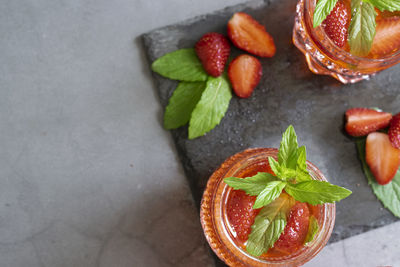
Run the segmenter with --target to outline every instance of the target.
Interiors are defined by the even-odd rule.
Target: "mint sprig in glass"
[[[259,172],[255,175],[243,178],[239,177],[229,177],[224,179],[225,183],[234,189],[244,191],[247,195],[256,197],[254,202],[253,209],[260,209],[251,227],[251,232],[246,243],[246,248],[247,252],[254,256],[258,257],[267,252],[278,242],[282,243],[281,239],[291,239],[286,237],[285,228],[293,220],[293,216],[297,216],[304,221],[304,218],[293,213],[292,209],[298,203],[306,203],[309,205],[317,205],[339,201],[350,195],[352,192],[344,188],[325,181],[314,180],[307,169],[306,154],[306,148],[303,146],[299,147],[296,134],[293,127],[289,126],[283,135],[278,154],[276,159],[272,157],[267,157],[272,172]],[[318,224],[316,219],[313,215],[309,215],[307,219],[307,231],[303,231],[303,237],[301,241],[304,244],[311,242],[318,231]],[[296,213],[304,213],[308,206],[301,210],[297,209]]]

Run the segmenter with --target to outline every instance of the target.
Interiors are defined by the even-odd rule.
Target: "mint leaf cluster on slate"
[[[164,115],[164,127],[167,129],[175,129],[189,123],[189,139],[193,139],[202,136],[219,124],[227,111],[232,94],[228,80],[224,75],[215,78],[207,74],[198,58],[194,49],[181,49],[167,54],[154,61],[152,65],[152,70],[157,73],[167,78],[181,81],[178,85],[170,99]]]
[[[381,11],[400,11],[400,0],[351,0],[351,21],[349,27],[348,43],[349,43],[351,53],[358,56],[365,56],[370,52],[376,32],[376,24],[375,19],[377,15],[375,8],[379,9]],[[313,15],[313,26],[314,28],[318,26],[323,22],[333,9],[338,1],[339,0],[318,0]]]
[[[277,160],[272,157],[268,158],[269,164],[275,175],[264,172],[260,172],[253,176],[244,178],[230,177],[224,179],[224,182],[236,190],[244,190],[248,195],[257,196],[253,207],[254,209],[263,208],[255,219],[246,247],[247,251],[254,256],[259,256],[263,253],[267,252],[274,244],[281,234],[286,226],[288,213],[295,200],[302,202],[306,202],[312,205],[335,202],[345,198],[351,194],[351,191],[324,181],[313,180],[307,169],[306,158],[306,148],[303,146],[299,147],[293,126],[289,126],[283,135],[278,154]],[[319,226],[312,222],[309,231],[310,231],[307,242],[312,241]],[[287,194],[281,194],[284,189]]]

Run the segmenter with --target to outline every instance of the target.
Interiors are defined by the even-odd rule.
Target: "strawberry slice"
[[[235,46],[248,52],[255,55],[262,57],[271,57],[275,55],[276,49],[273,38],[266,30],[264,26],[260,24],[248,14],[241,12],[235,13],[228,23],[228,36]]]
[[[248,238],[251,231],[251,227],[254,222],[255,218],[259,214],[260,209],[256,209],[256,210],[252,208],[256,199],[256,196],[251,196],[247,195],[244,191],[240,190],[233,190],[228,200],[227,207],[227,215],[231,226],[236,234],[237,238],[244,243]]]
[[[399,113],[394,116],[393,117],[390,123],[390,126],[388,131],[388,135],[390,140],[392,144],[395,148],[400,149],[400,113]]]
[[[331,12],[322,23],[322,27],[324,28],[325,32],[328,36],[337,46],[343,48],[347,41],[349,22],[350,24],[350,11],[346,5],[343,1],[339,0]]]
[[[234,59],[230,64],[228,70],[228,75],[232,85],[234,91],[237,96],[242,98],[246,98],[250,97],[254,89],[258,84],[262,75],[262,69],[261,64],[258,59],[254,57],[249,55],[243,54]]]
[[[352,136],[364,136],[370,133],[384,128],[388,126],[392,117],[390,113],[376,111],[376,110],[364,108],[353,108],[346,111],[345,115],[346,119],[345,129],[348,134]]]
[[[286,227],[281,235],[274,245],[274,249],[275,249],[289,253],[292,253],[303,245],[308,232],[309,226],[309,220],[310,212],[308,207],[306,203],[296,202],[296,204],[291,208]]]
[[[371,49],[370,54],[374,57],[381,57],[388,54],[392,53],[399,50],[400,44],[400,17],[392,17],[383,19],[377,21],[376,33]]]
[[[202,36],[200,40],[196,43],[195,47],[196,53],[202,64],[207,73],[212,76],[216,77],[220,76],[223,72],[230,53],[230,47],[229,42],[225,36],[221,34],[212,32],[213,33],[208,33]]]
[[[369,134],[366,141],[366,161],[377,182],[382,185],[389,183],[394,177],[400,165],[400,150],[393,147],[391,143],[387,134],[378,132],[374,132]]]

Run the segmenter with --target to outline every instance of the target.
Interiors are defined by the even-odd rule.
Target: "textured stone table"
[[[0,2],[0,258],[1,267],[44,266],[212,266],[212,261],[201,232],[197,213],[170,135],[161,128],[162,113],[139,38],[141,34],[156,28],[241,2],[237,0],[221,1],[172,0],[168,1],[120,0],[113,1],[5,0]],[[308,266],[357,266],[400,265],[399,243],[394,234],[400,232],[400,222],[327,246]]]

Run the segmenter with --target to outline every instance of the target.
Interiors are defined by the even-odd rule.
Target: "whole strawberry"
[[[350,20],[350,12],[346,6],[343,1],[339,0],[331,12],[322,23],[322,27],[324,28],[325,32],[328,36],[337,46],[342,47],[346,44],[347,39],[348,35],[348,31]]]
[[[393,117],[390,123],[390,126],[388,131],[388,135],[391,143],[395,148],[400,149],[400,113],[399,113],[394,116]]]
[[[196,53],[202,64],[206,72],[210,75],[216,77],[220,76],[223,72],[230,53],[230,46],[229,42],[225,36],[218,33],[213,32],[203,35],[201,38],[196,44],[195,47]]]

